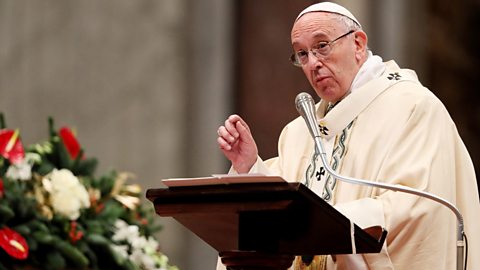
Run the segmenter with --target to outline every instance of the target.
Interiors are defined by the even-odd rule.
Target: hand
[[[223,126],[219,126],[218,133],[217,143],[224,154],[232,163],[233,168],[239,173],[248,173],[257,160],[258,150],[250,130],[248,126],[240,116],[236,115],[230,115]]]

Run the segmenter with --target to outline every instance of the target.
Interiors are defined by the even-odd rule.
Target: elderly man
[[[300,13],[293,26],[291,37],[293,49],[292,62],[302,70],[322,101],[316,106],[316,114],[331,167],[341,174],[352,177],[406,186],[435,194],[455,204],[465,218],[465,231],[469,241],[468,269],[480,269],[480,239],[478,229],[480,218],[480,206],[475,175],[472,162],[445,107],[430,91],[421,85],[414,71],[399,68],[394,61],[384,63],[380,57],[372,54],[367,47],[367,36],[356,18],[346,9],[336,4],[324,2],[312,5]],[[456,218],[446,207],[429,200],[408,194],[340,182],[326,173],[319,158],[315,154],[313,141],[303,120],[299,117],[287,125],[281,133],[278,145],[278,157],[265,161],[259,159],[256,145],[248,126],[239,116],[232,114],[218,130],[218,144],[225,155],[232,163],[232,173],[264,173],[270,175],[279,175],[289,181],[301,181],[321,197],[330,203],[361,227],[381,225],[389,231],[387,239],[381,252],[377,254],[315,256],[313,260],[303,261],[301,257],[296,258],[291,269],[455,269],[456,257]]]

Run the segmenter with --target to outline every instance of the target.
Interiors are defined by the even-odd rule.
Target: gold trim
[[[296,257],[293,264],[293,270],[326,270],[327,268],[327,255],[315,255],[311,263],[307,266],[303,261],[301,256],[296,256]]]

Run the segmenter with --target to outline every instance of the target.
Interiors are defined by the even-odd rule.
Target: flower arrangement
[[[72,130],[66,126],[55,130],[53,119],[49,119],[49,140],[23,148],[18,130],[7,129],[2,115],[0,113],[0,270],[9,269],[115,269],[138,270],[176,270],[176,267],[169,265],[167,257],[160,252],[158,243],[152,235],[161,228],[153,222],[154,215],[153,206],[142,204],[140,198],[141,188],[137,185],[125,183],[133,176],[127,173],[120,173],[113,171],[100,177],[93,176],[98,161],[93,158],[87,158]]]

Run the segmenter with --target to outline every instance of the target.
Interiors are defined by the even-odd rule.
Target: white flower
[[[128,257],[130,261],[139,266],[140,269],[145,270],[167,270],[168,258],[162,254],[158,254],[158,242],[152,237],[147,238],[141,235],[140,236],[139,227],[135,225],[130,225],[122,220],[117,220],[114,226],[115,228],[112,240],[119,242],[124,241],[131,247]],[[127,250],[122,246],[111,246],[116,251],[123,256],[127,256],[126,254]]]
[[[128,257],[128,246],[126,245],[110,245],[111,248],[116,252],[123,258],[127,259]]]
[[[152,250],[152,253],[157,251],[159,248],[159,244],[155,238],[151,237],[149,237],[148,240],[148,248]],[[147,251],[148,253],[148,250]]]
[[[149,254],[145,254],[142,249],[134,249],[131,255],[130,256],[131,261],[135,264],[139,265],[142,269],[156,269],[155,265],[155,261],[153,259]]]
[[[129,242],[131,243],[132,247],[132,248],[137,249],[145,249],[143,248],[147,247],[147,239],[146,241],[145,237],[131,237]]]
[[[115,222],[115,226],[116,230],[112,238],[115,241],[126,241],[129,243],[135,242],[138,237],[139,239],[139,230],[138,226],[133,225],[129,225],[124,221],[119,219]]]
[[[6,177],[16,180],[27,180],[31,179],[31,170],[32,166],[29,164],[24,160],[16,164],[11,164],[8,169],[6,173]]]
[[[90,202],[88,193],[85,188],[80,182],[76,176],[74,176],[72,172],[66,169],[62,169],[60,170],[54,169],[50,174],[46,176],[44,185],[47,191],[49,191],[51,196],[51,201],[54,211],[67,217],[71,220],[76,220],[80,215],[80,209],[90,207]]]
[[[34,163],[40,161],[40,158],[41,159],[39,155],[34,153],[27,153],[22,161],[16,164],[11,164],[8,169],[5,176],[11,179],[24,181],[26,180],[30,180],[32,176],[32,174],[31,170]]]

